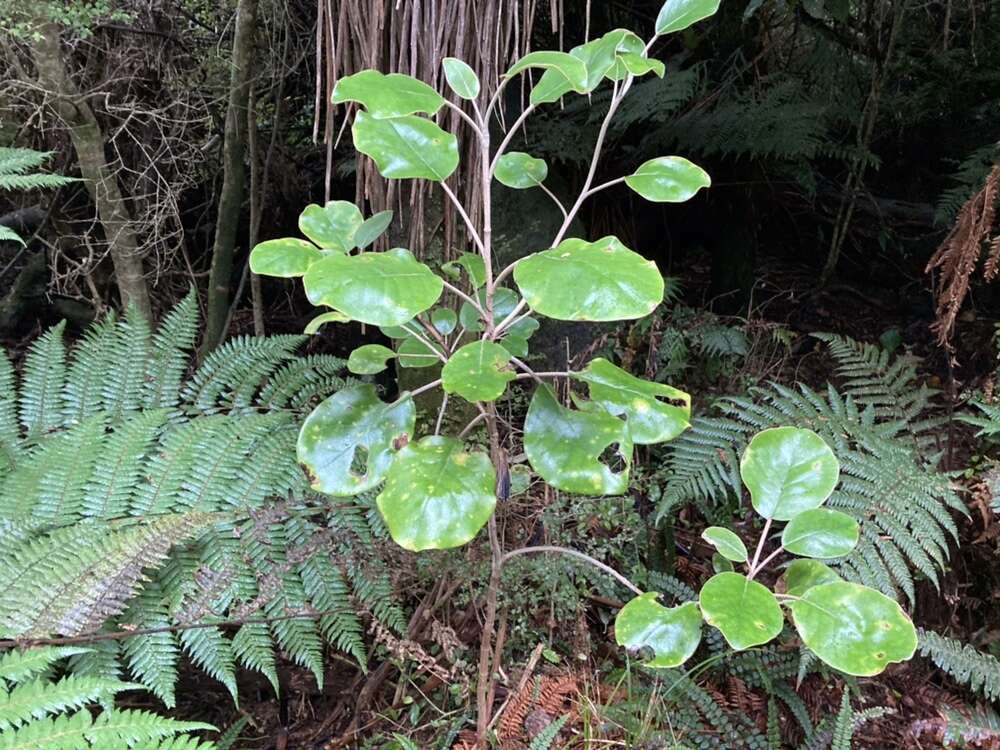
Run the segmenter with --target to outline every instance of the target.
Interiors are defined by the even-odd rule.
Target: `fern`
[[[556,738],[568,719],[569,715],[563,715],[554,720],[535,736],[529,746],[529,750],[549,750],[552,748]]]
[[[851,743],[853,738],[854,724],[854,713],[850,701],[849,691],[845,688],[842,694],[841,705],[834,723],[831,746],[831,750],[851,750]]]
[[[979,414],[957,414],[956,419],[980,428],[975,437],[993,437],[1000,434],[1000,404],[996,404],[979,401],[973,401],[971,405],[978,410]]]
[[[186,378],[198,323],[194,296],[188,295],[154,332],[137,316],[110,317],[92,327],[67,356],[60,325],[31,346],[19,384],[5,359],[0,368],[0,448],[0,536],[0,630],[13,637],[90,633],[101,627],[167,631],[128,638],[112,649],[92,649],[72,664],[79,674],[112,676],[128,674],[172,707],[179,663],[185,656],[236,694],[236,667],[262,672],[277,688],[277,648],[322,679],[324,641],[364,663],[367,659],[362,610],[401,633],[406,621],[386,568],[372,548],[384,534],[369,512],[369,501],[333,507],[312,493],[295,458],[296,435],[306,409],[345,384],[342,360],[325,354],[298,359],[294,352],[304,337],[240,338],[226,344]],[[248,618],[272,618],[271,624],[247,623],[231,634],[218,627],[187,627]]]
[[[9,652],[0,657],[0,748],[7,750],[50,750],[87,748],[106,749],[123,747],[213,749],[215,744],[199,741],[186,733],[214,729],[211,725],[180,721],[137,710],[120,710],[113,708],[114,697],[120,692],[135,689],[141,686],[116,680],[69,674],[53,680],[51,673],[56,664],[65,657],[79,655],[85,649],[49,648]],[[89,709],[93,705],[101,705],[105,710],[95,714]]]
[[[40,173],[32,171],[40,167],[51,156],[51,152],[40,152],[23,148],[0,147],[0,191],[22,191],[57,188],[75,181],[75,179],[58,175]],[[0,241],[16,241],[23,245],[24,241],[17,233],[7,227],[0,225]]]
[[[659,476],[658,519],[662,519],[682,506],[692,502],[709,518],[739,501],[743,492],[738,470],[740,454],[754,433],[783,423],[807,427],[819,433],[831,445],[841,462],[841,481],[827,505],[856,517],[861,526],[861,539],[852,554],[836,563],[844,577],[874,587],[893,597],[901,590],[912,603],[915,598],[915,570],[936,585],[947,561],[950,543],[957,540],[957,528],[951,516],[953,511],[966,512],[952,488],[948,476],[937,471],[919,449],[933,432],[933,422],[922,419],[920,407],[930,395],[914,386],[912,364],[901,365],[852,342],[830,349],[846,379],[845,394],[830,385],[823,394],[801,385],[795,389],[776,384],[751,389],[749,397],[725,397],[715,404],[722,416],[695,418],[691,429],[669,446],[666,462]],[[904,393],[891,404],[887,394]],[[908,390],[917,390],[919,395],[905,395]]]
[[[918,629],[920,653],[958,682],[981,694],[991,701],[1000,700],[1000,660],[991,655],[979,652],[968,644],[922,629]]]

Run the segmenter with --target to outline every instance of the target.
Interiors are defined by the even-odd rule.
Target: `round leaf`
[[[353,239],[354,243],[358,248],[363,250],[370,245],[376,240],[387,230],[391,223],[394,213],[390,210],[385,210],[373,215],[364,221],[356,231]]]
[[[793,596],[799,597],[812,587],[823,584],[843,580],[836,572],[828,566],[816,560],[799,559],[794,561],[787,567],[779,580],[779,586],[783,587],[784,593]]]
[[[395,444],[413,434],[416,414],[412,399],[406,397],[390,405],[380,401],[373,385],[365,384],[342,390],[324,401],[307,417],[300,431],[297,447],[298,459],[307,468],[314,489],[335,496],[353,496],[372,488],[382,481],[395,455]]]
[[[480,82],[476,74],[471,67],[461,60],[453,57],[445,57],[442,62],[446,80],[450,88],[460,97],[467,100],[473,100],[480,94]]]
[[[457,324],[457,316],[453,309],[447,308],[438,308],[433,311],[431,317],[432,324],[439,333],[446,336],[454,330]]]
[[[265,241],[256,245],[250,254],[250,268],[252,272],[261,275],[288,278],[303,276],[311,264],[323,257],[323,253],[313,244],[296,238],[285,238]]]
[[[820,436],[810,430],[791,427],[780,427],[762,431],[753,438],[743,454],[740,465],[741,476],[750,492],[753,506],[762,517],[785,521],[804,511],[821,506],[832,492],[839,480],[839,464],[833,452]]]
[[[385,75],[375,70],[364,70],[358,73],[340,79],[334,89],[332,96],[333,103],[357,102],[362,104],[371,116],[378,119],[395,118],[416,113],[435,114],[444,103],[444,99],[430,86],[419,80],[404,74],[391,74]]]
[[[538,186],[544,181],[547,175],[547,166],[544,160],[533,157],[526,153],[520,152],[509,152],[500,157],[497,163],[495,174],[496,179],[505,186],[516,189],[525,189]]]
[[[462,443],[454,438],[430,436],[402,449],[391,466],[383,489],[376,499],[377,506],[385,521],[393,540],[403,548],[414,551],[454,548],[469,542],[488,521],[495,508],[495,469],[484,452],[466,452]]]
[[[806,557],[819,558],[836,558],[845,556],[851,552],[859,541],[859,526],[856,520],[850,516],[838,511],[820,508],[803,511],[790,520],[782,533],[782,545],[788,552]]]
[[[442,362],[439,345],[432,341],[434,348],[430,348],[427,344],[413,336],[409,336],[402,341],[397,350],[398,363],[401,367],[410,368],[420,368],[434,366]]]
[[[575,374],[575,378],[588,383],[590,399],[599,404],[616,416],[626,416],[633,441],[637,444],[650,444],[664,442],[675,438],[689,426],[690,408],[691,399],[689,394],[665,384],[655,383],[640,379],[602,358],[596,358],[582,371]]]
[[[364,112],[358,112],[352,128],[355,148],[360,152],[373,158],[382,177],[394,179],[421,178],[438,181],[442,181],[452,174],[457,167],[459,159],[457,141],[454,135],[443,130],[430,120],[415,116],[408,116],[381,120],[373,117]]]
[[[697,22],[711,16],[716,13],[720,4],[720,0],[666,0],[658,14],[655,24],[655,31],[657,35],[661,35],[683,30]]]
[[[388,360],[396,356],[392,349],[378,344],[367,344],[353,350],[348,359],[347,366],[349,371],[356,374],[366,375],[379,373],[386,369]]]
[[[687,201],[695,195],[700,189],[709,187],[711,183],[709,175],[701,168],[684,158],[675,156],[668,156],[650,160],[641,165],[633,174],[625,178],[626,184],[643,198],[653,202],[668,202],[675,203]]]
[[[913,624],[897,603],[879,592],[858,584],[839,581],[810,587],[800,598],[789,605],[794,623],[804,644],[827,664],[845,673],[858,676],[871,676],[881,673],[889,663],[903,662],[913,657],[917,644],[917,636]]]
[[[494,293],[493,308],[494,320],[498,322],[506,317],[512,312],[520,301],[520,297],[512,290],[506,287],[496,288]],[[459,321],[464,328],[471,332],[479,332],[485,328],[482,318],[477,310],[467,302],[463,302],[459,310]],[[486,303],[486,297],[485,290],[480,290],[475,297],[481,308],[485,309]]]
[[[445,392],[456,394],[471,402],[492,401],[500,397],[506,389],[507,384],[516,377],[510,366],[511,355],[501,346],[490,341],[481,340],[463,346],[452,355],[442,369],[442,386]]]
[[[334,310],[326,313],[321,314],[313,318],[305,327],[304,332],[307,336],[317,333],[324,324],[333,322],[340,323],[350,322],[350,318],[339,311]]]
[[[443,282],[427,266],[417,261],[410,252],[404,249],[396,249],[383,253],[371,252],[353,256],[332,254],[311,265],[304,278],[307,297],[313,304],[332,307],[359,321],[380,326],[401,325],[432,306],[442,294]]]
[[[618,613],[615,619],[615,635],[617,644],[631,650],[650,648],[655,656],[644,662],[644,666],[655,668],[674,668],[686,662],[695,652],[700,642],[702,620],[697,604],[690,602],[669,609],[657,603],[658,593],[648,592],[630,600]]]
[[[700,593],[699,602],[706,621],[721,631],[726,640],[733,649],[741,650],[770,641],[782,631],[783,615],[775,597],[766,587],[737,573],[723,572],[715,575],[705,583]]]
[[[483,259],[479,254],[463,253],[454,261],[445,264],[441,267],[444,272],[453,278],[460,278],[459,266],[465,269],[471,283],[477,289],[485,284],[485,264]]]
[[[632,443],[625,422],[598,408],[593,411],[577,411],[566,408],[559,404],[549,385],[541,385],[535,391],[524,424],[524,449],[532,467],[548,484],[565,491],[585,495],[599,495],[620,494],[627,490],[632,450]],[[617,444],[617,457],[624,464],[620,471],[616,471],[601,460],[605,449]]]
[[[354,239],[356,233],[364,221],[361,212],[354,204],[347,201],[331,201],[323,206],[310,204],[300,214],[298,225],[302,233],[322,248],[347,252],[355,248]]]
[[[744,543],[739,536],[730,530],[722,527],[713,526],[705,529],[702,534],[702,538],[715,547],[722,556],[731,561],[739,563],[746,562],[748,558],[748,553]]]
[[[593,242],[572,238],[563,241],[557,247],[528,256],[515,266],[514,275],[515,281],[532,309],[549,317],[562,320],[609,321],[640,318],[652,312],[663,300],[664,282],[655,264],[627,248],[615,237],[609,236]]]

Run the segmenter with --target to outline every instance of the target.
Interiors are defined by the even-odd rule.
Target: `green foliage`
[[[932,662],[961,684],[968,686],[971,690],[980,693],[990,701],[1000,700],[1000,661],[994,656],[980,652],[969,645],[924,629],[919,629],[919,646],[921,655],[928,657]]]
[[[178,630],[137,635],[111,644],[101,660],[73,662],[78,674],[118,672],[123,668],[171,706],[181,654],[234,690],[237,664],[265,673],[277,687],[276,647],[321,678],[323,641],[365,663],[366,656],[360,610],[365,609],[394,629],[404,623],[372,536],[385,533],[365,520],[371,498],[346,506],[331,505],[308,490],[294,450],[303,414],[329,392],[345,386],[342,360],[325,355],[295,356],[304,337],[237,338],[220,347],[187,377],[198,317],[193,294],[174,308],[154,334],[139,316],[111,317],[93,326],[67,355],[60,325],[42,336],[29,350],[18,386],[8,366],[0,371],[6,406],[0,413],[0,440],[7,463],[0,466],[0,516],[6,529],[0,541],[4,588],[0,598],[0,626],[7,636],[73,635],[111,628]],[[278,617],[273,623],[244,623],[231,638],[213,622]]]
[[[567,721],[569,717],[568,715],[563,715],[554,720],[535,736],[527,750],[549,750],[552,748],[557,736]]]
[[[0,147],[0,191],[24,191],[57,188],[76,181],[72,178],[51,174],[34,172],[51,156],[51,152],[40,152],[23,148]],[[0,241],[14,241],[24,245],[23,239],[14,231],[0,224]]]
[[[196,739],[187,733],[215,729],[211,725],[165,718],[143,710],[120,710],[112,707],[116,695],[124,691],[136,689],[139,685],[93,676],[68,674],[56,680],[53,671],[58,662],[68,656],[85,654],[87,649],[46,647],[19,651],[9,651],[0,657],[0,746],[6,750],[42,748],[54,750],[76,750],[80,748],[107,750],[128,747],[146,748],[150,750],[215,750],[216,744]],[[100,705],[103,710],[93,713],[90,706]]]
[[[929,389],[916,385],[912,360],[872,357],[873,348],[839,339],[844,346],[830,346],[839,371],[849,374],[841,390],[829,385],[823,394],[800,384],[796,389],[775,384],[751,389],[749,396],[725,397],[714,404],[719,415],[693,418],[691,428],[669,446],[662,469],[653,480],[660,486],[657,513],[661,521],[689,502],[696,505],[710,518],[724,518],[740,496],[739,456],[753,435],[761,429],[788,424],[815,430],[833,449],[841,465],[841,480],[825,506],[851,515],[860,525],[860,542],[849,555],[831,563],[843,578],[870,586],[893,598],[901,590],[912,603],[915,597],[915,572],[936,584],[949,556],[949,542],[958,538],[951,512],[965,512],[946,476],[934,468],[934,456],[921,448],[933,439],[935,421],[922,417],[931,396]]]

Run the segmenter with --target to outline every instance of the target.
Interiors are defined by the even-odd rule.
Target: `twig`
[[[748,578],[752,580],[757,571],[758,562],[770,528],[772,523],[772,518],[767,518],[759,539],[749,570]]]
[[[527,554],[548,552],[567,555],[580,559],[610,575],[627,588],[637,595],[645,593],[623,575],[611,567],[582,552],[569,548],[550,545],[541,545],[539,546],[525,547],[509,551],[502,556],[501,563],[505,563],[515,556]]]

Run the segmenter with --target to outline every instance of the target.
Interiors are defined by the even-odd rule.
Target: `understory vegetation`
[[[469,750],[1000,747],[1000,295],[1000,8],[987,0],[634,0],[619,2],[292,0],[12,0],[0,3],[0,545],[0,750],[333,750]]]

